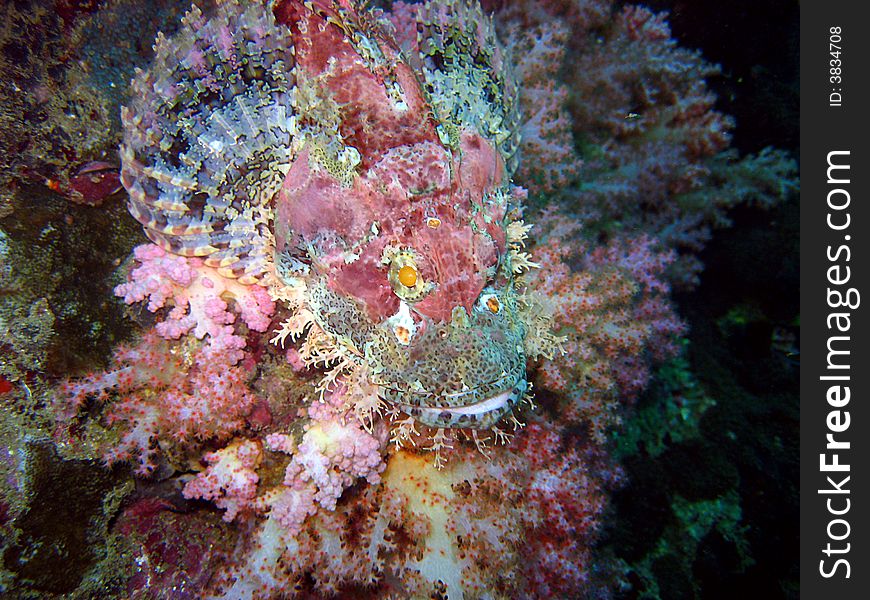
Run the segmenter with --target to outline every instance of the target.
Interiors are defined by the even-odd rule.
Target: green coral
[[[671,579],[663,571],[691,573],[700,543],[712,532],[717,532],[737,550],[739,564],[738,573],[754,564],[746,536],[748,527],[742,524],[742,513],[739,494],[733,489],[717,498],[692,502],[680,496],[675,496],[671,504],[671,509],[674,519],[660,538],[654,549],[630,567],[623,563],[624,573],[632,572],[640,579],[641,585],[636,588],[637,598],[655,600],[674,597],[675,589],[665,589],[664,581]],[[698,596],[699,590],[684,590],[679,593]],[[692,577],[686,577],[683,581],[691,581]]]
[[[758,153],[739,157],[737,150],[731,149],[721,152],[704,161],[703,165],[708,171],[702,186],[698,186],[685,193],[673,195],[674,205],[684,212],[705,214],[710,223],[718,227],[726,227],[732,224],[724,210],[740,205],[749,205],[769,209],[792,196],[799,188],[797,161],[786,151],[767,147]]]
[[[644,398],[623,428],[615,431],[612,436],[615,446],[615,453],[621,459],[642,451],[653,457],[661,455],[670,445],[698,437],[700,420],[706,411],[717,403],[707,393],[697,380],[685,355],[689,340],[683,339],[681,343],[685,351],[661,365]]]

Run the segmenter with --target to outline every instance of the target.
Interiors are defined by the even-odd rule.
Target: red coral
[[[223,597],[274,598],[288,588],[303,596],[371,597],[426,597],[435,590],[447,595],[473,597],[490,592],[517,598],[556,598],[589,596],[597,585],[590,576],[592,544],[597,534],[599,518],[606,505],[605,489],[621,476],[589,442],[563,438],[564,415],[558,415],[553,423],[535,423],[518,432],[513,443],[499,449],[491,462],[472,446],[456,447],[445,470],[436,470],[428,458],[405,450],[391,456],[382,484],[354,486],[339,500],[333,511],[319,511],[289,532],[275,515],[260,525],[251,546],[215,577]],[[302,490],[283,498],[296,507],[311,503]],[[279,446],[287,440],[274,439]]]
[[[181,513],[174,505],[159,497],[139,498],[122,510],[113,524],[112,531],[122,536],[129,544],[126,597],[132,600],[151,600],[171,594],[172,598],[179,600],[194,600],[202,597],[202,592],[213,578],[214,571],[225,562],[227,552],[237,541],[237,534],[206,512]]]
[[[652,241],[644,236],[633,239],[615,239],[609,245],[591,249],[565,244],[575,226],[563,218],[548,215],[540,225],[546,234],[540,236],[534,253],[544,267],[537,275],[537,289],[549,298],[559,334],[566,336],[564,356],[542,362],[539,369],[540,383],[545,388],[565,394],[572,402],[577,417],[589,424],[595,437],[602,441],[608,428],[618,420],[618,402],[631,398],[647,384],[650,362],[676,353],[674,338],[685,330],[666,298],[670,290],[664,279],[666,269],[674,258],[673,252],[656,252]],[[577,271],[573,270],[568,263],[579,263]]]
[[[80,167],[76,173],[70,177],[68,195],[74,202],[91,206],[98,206],[110,196],[122,190],[120,179],[120,171],[119,166],[101,161],[92,161]]]
[[[784,198],[793,185],[794,162],[782,154],[768,149],[740,160],[728,149],[733,120],[714,109],[716,99],[705,82],[719,74],[719,68],[704,61],[699,53],[681,48],[672,37],[665,14],[632,5],[619,8],[610,0],[548,1],[504,0],[490,3],[517,56],[518,71],[525,84],[521,97],[525,114],[524,166],[519,172],[520,182],[535,192],[547,192],[550,204],[557,198],[570,206],[590,237],[611,235],[615,229],[643,233],[658,241],[661,248],[679,251],[667,279],[684,286],[696,283],[701,264],[695,255],[709,239],[711,227],[726,225],[725,210],[747,199],[768,205]],[[582,157],[578,187],[574,172]]]

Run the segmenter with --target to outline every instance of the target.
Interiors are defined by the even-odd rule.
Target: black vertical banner
[[[862,599],[870,597],[870,499],[867,492],[870,475],[870,333],[867,316],[870,309],[870,99],[870,19],[866,2],[801,0],[801,14],[801,482],[801,597],[812,599]]]

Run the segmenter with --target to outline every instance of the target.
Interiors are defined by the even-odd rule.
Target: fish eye
[[[432,286],[425,281],[420,271],[415,254],[410,250],[393,248],[385,251],[384,263],[389,263],[388,280],[395,294],[404,301],[411,303],[419,301],[428,293]]]
[[[418,277],[417,269],[411,265],[405,265],[398,270],[398,280],[404,287],[413,288],[416,284]]]
[[[489,313],[494,315],[499,314],[502,310],[502,304],[497,294],[490,292],[485,292],[480,295],[476,308],[480,311],[485,313]]]

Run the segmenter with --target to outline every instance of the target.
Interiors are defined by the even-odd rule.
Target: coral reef
[[[148,299],[147,310],[155,312],[165,307],[168,300],[172,306],[165,318],[134,345],[117,349],[113,359],[113,368],[64,385],[61,389],[63,407],[57,413],[65,416],[65,427],[92,402],[109,403],[103,417],[110,423],[124,423],[122,439],[108,443],[104,456],[107,463],[135,459],[139,461],[138,474],[147,476],[156,466],[155,457],[160,445],[173,447],[210,440],[224,441],[242,427],[257,400],[245,384],[250,367],[243,364],[246,342],[233,325],[238,313],[248,330],[257,332],[267,330],[275,305],[262,288],[243,285],[223,277],[197,259],[169,256],[158,246],[139,246],[134,253],[139,265],[130,273],[130,282],[117,286],[114,292],[130,304]],[[233,303],[233,312],[228,310],[228,301]]]
[[[182,8],[170,0],[158,0],[147,5],[129,0],[115,0],[105,3],[52,0],[48,2],[31,1],[8,3],[7,16],[0,34],[0,72],[5,83],[0,90],[0,125],[6,133],[0,143],[0,182],[5,210],[16,210],[21,186],[33,182],[76,203],[98,205],[121,189],[116,149],[121,140],[121,127],[117,116],[120,104],[128,97],[128,84],[135,67],[144,65],[149,55],[151,41],[158,30],[169,31],[174,27]]]
[[[15,455],[35,431],[63,469],[110,467],[84,496],[72,536],[98,535],[103,543],[66,566],[60,586],[23,559],[26,544],[40,544],[16,465],[0,463],[0,524],[7,533],[0,589],[140,598],[171,592],[180,598],[372,597],[511,598],[605,597],[624,581],[652,594],[667,592],[650,573],[676,561],[684,572],[709,536],[720,535],[750,562],[741,501],[731,486],[670,494],[661,506],[678,520],[660,539],[690,532],[684,545],[646,544],[631,563],[616,553],[605,559],[594,550],[611,491],[625,483],[608,441],[616,425],[640,411],[617,451],[635,477],[638,453],[668,457],[671,444],[695,444],[701,418],[720,405],[702,393],[677,354],[687,330],[671,302],[671,287],[694,284],[701,265],[695,254],[736,203],[770,206],[793,190],[793,163],[771,148],[743,157],[729,148],[732,119],[716,111],[706,81],[719,71],[673,41],[663,14],[606,0],[484,1],[491,18],[472,0],[380,3],[382,9],[344,0],[221,1],[196,3],[177,24],[179,3],[117,0],[104,6],[59,2],[26,17],[51,39],[27,41],[28,67],[19,73],[7,60],[0,67],[45,93],[3,104],[9,120],[38,109],[41,124],[9,137],[25,144],[1,172],[15,192],[0,208],[0,324],[10,332],[0,364],[0,398],[10,409],[0,440]],[[60,341],[90,319],[98,360],[81,360]],[[152,242],[143,244],[109,198],[120,180],[129,195],[128,210]],[[69,281],[87,271],[94,291]],[[60,266],[67,254],[94,257]],[[59,539],[57,546],[72,553],[76,540]],[[79,229],[104,232],[100,245]],[[91,292],[105,297],[89,313]],[[48,207],[25,215],[45,195]],[[661,378],[645,397],[654,368]],[[110,148],[120,142],[120,168]]]
[[[488,3],[496,12],[496,21],[521,54],[517,63],[519,80],[533,84],[544,80],[553,90],[545,94],[527,93],[527,115],[550,114],[550,118],[538,124],[533,117],[525,123],[525,139],[519,150],[537,170],[557,168],[552,174],[519,171],[519,182],[532,190],[532,206],[545,206],[557,199],[582,227],[584,239],[613,238],[644,233],[663,248],[678,252],[667,279],[683,288],[696,285],[702,266],[697,256],[715,228],[728,225],[727,209],[746,202],[768,207],[787,198],[797,187],[795,161],[785,152],[767,147],[754,155],[740,156],[729,148],[733,120],[717,111],[706,81],[718,75],[719,68],[704,61],[699,53],[678,47],[663,15],[635,5],[619,8],[609,0],[531,2],[520,0]]]
[[[556,597],[593,591],[586,569],[591,559],[587,548],[604,503],[600,476],[609,469],[599,450],[579,443],[567,446],[554,426],[543,423],[528,426],[496,461],[488,461],[472,447],[463,447],[444,469],[439,470],[424,456],[403,450],[391,456],[381,484],[355,486],[332,512],[318,512],[298,531],[289,530],[273,516],[260,526],[251,549],[222,572],[221,598],[270,597],[287,581],[295,582],[295,593],[350,597],[364,592],[368,597],[427,597],[431,594],[470,597],[485,596],[493,591],[513,597]]]
[[[540,361],[538,387],[558,393],[569,401],[575,419],[588,425],[591,434],[602,443],[607,433],[620,419],[620,412],[647,384],[651,361],[666,358],[675,352],[674,338],[684,331],[685,326],[676,316],[668,298],[670,288],[664,277],[667,266],[673,261],[674,253],[653,250],[654,243],[646,236],[625,240],[613,240],[607,246],[565,245],[564,240],[571,237],[579,225],[551,212],[542,217],[535,253],[543,266],[536,276],[536,283],[547,301],[564,348],[564,356],[550,357]]]

